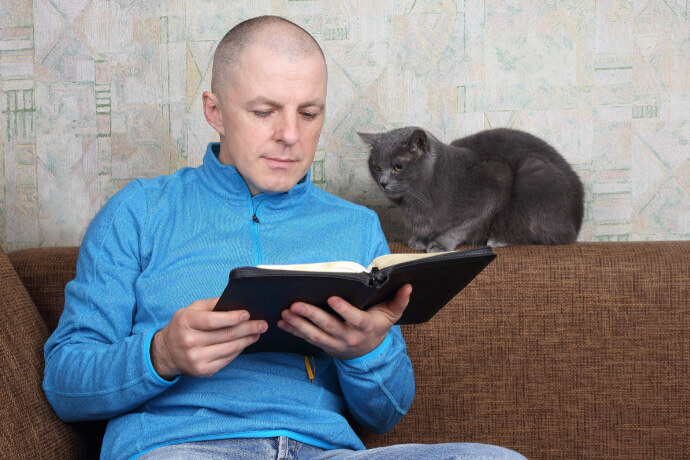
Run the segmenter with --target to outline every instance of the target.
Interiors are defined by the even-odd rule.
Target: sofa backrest
[[[392,431],[384,435],[358,430],[367,447],[406,442],[484,442],[512,448],[531,458],[690,458],[690,333],[690,241],[636,243],[582,243],[559,247],[529,246],[496,249],[497,259],[427,324],[402,327],[416,375],[417,394],[409,412]],[[30,391],[0,409],[1,416],[18,417],[35,409],[40,415],[32,415],[11,429],[0,431],[0,456],[12,448],[6,438],[39,429],[21,445],[43,449],[45,445],[68,446],[62,452],[75,452],[72,442],[75,435],[87,445],[73,455],[19,455],[15,458],[80,458],[97,455],[101,426],[89,424],[90,432],[77,425],[66,425],[55,418],[40,389],[43,366],[41,345],[61,314],[66,282],[74,276],[78,248],[41,248],[14,252],[8,255],[49,327],[42,327],[23,288],[17,284],[4,255],[0,256],[1,304],[7,323],[0,324],[1,394],[17,394],[29,387]],[[4,362],[14,359],[14,371],[7,382]],[[410,252],[403,244],[391,244],[392,252]],[[45,431],[57,424],[58,437],[46,436]],[[5,287],[4,280],[11,279],[14,288]],[[19,305],[12,296],[23,299]]]

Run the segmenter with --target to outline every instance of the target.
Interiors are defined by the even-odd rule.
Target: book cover
[[[311,355],[320,352],[319,348],[279,328],[276,323],[281,317],[281,312],[295,302],[303,302],[315,305],[338,317],[327,304],[328,297],[339,296],[358,308],[365,309],[392,298],[400,287],[409,282],[413,288],[409,304],[397,324],[414,324],[426,322],[474,279],[496,256],[490,246],[435,254],[392,254],[377,258],[368,269],[352,263],[328,263],[279,266],[239,267],[230,272],[229,281],[214,310],[247,309],[252,319],[265,319],[268,323],[268,329],[257,342],[246,348],[244,352],[282,351]]]

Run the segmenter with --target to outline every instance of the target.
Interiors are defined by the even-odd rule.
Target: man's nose
[[[279,121],[279,125],[276,132],[278,139],[287,145],[294,145],[299,141],[300,135],[297,116],[285,114]]]

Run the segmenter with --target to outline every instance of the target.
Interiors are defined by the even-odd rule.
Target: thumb
[[[381,308],[389,317],[393,325],[400,319],[409,302],[412,291],[412,286],[409,284],[405,284],[397,291],[395,296],[390,300],[379,305]]]
[[[189,308],[193,310],[206,311],[212,311],[215,307],[220,297],[215,297],[213,298],[196,300],[191,305],[190,303]]]

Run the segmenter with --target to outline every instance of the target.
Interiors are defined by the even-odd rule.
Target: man
[[[295,303],[284,314],[279,326],[325,350],[312,358],[289,353],[241,354],[267,330],[266,322],[251,319],[246,311],[212,312],[231,268],[243,265],[351,260],[365,265],[389,250],[375,213],[327,194],[312,185],[308,176],[325,115],[326,67],[320,47],[306,31],[279,17],[260,17],[238,24],[219,44],[214,58],[212,92],[203,95],[205,117],[220,135],[220,144],[210,144],[200,168],[185,168],[170,176],[133,181],[106,204],[90,224],[80,251],[76,277],[66,288],[65,310],[58,327],[45,346],[46,363],[44,390],[55,410],[64,420],[110,419],[102,447],[101,458],[263,458],[300,454],[298,458],[325,458],[331,455],[361,455],[363,446],[343,416],[346,411],[367,428],[381,432],[391,429],[411,405],[414,389],[412,369],[399,328],[394,325],[407,304],[412,287],[404,285],[394,298],[363,313],[340,298],[328,299],[337,317],[308,304]],[[433,458],[446,450],[506,454],[511,452],[488,446],[442,445],[438,446],[397,446],[369,453],[392,457],[407,452],[417,458]]]

